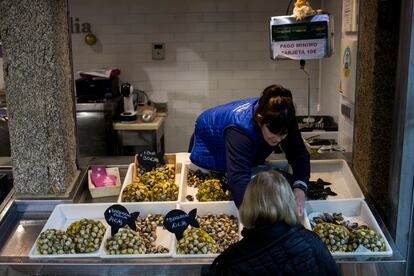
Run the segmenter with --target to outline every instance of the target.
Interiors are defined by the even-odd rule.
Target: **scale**
[[[308,127],[313,126],[314,120],[310,115],[310,75],[305,67],[306,61],[304,60],[326,58],[331,56],[333,52],[334,31],[333,16],[324,13],[303,17],[305,18],[298,20],[293,16],[275,16],[270,18],[270,56],[272,60],[300,60],[300,68],[305,74],[307,79],[308,115],[303,121]]]
[[[271,59],[276,60],[280,60],[291,59],[295,60],[308,59],[319,59],[328,57],[332,55],[333,51],[334,32],[333,27],[333,16],[328,14],[315,14],[317,15],[308,16],[300,20],[296,20],[296,18],[292,16],[279,16],[271,17],[270,24],[270,39]]]

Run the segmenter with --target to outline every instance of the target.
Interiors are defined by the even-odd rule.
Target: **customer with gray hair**
[[[268,171],[257,174],[248,185],[239,211],[241,221],[245,228],[242,231],[243,239],[230,247],[215,259],[209,270],[209,275],[315,275],[338,275],[338,268],[330,253],[317,235],[303,227],[296,210],[295,199],[290,186],[286,179],[276,171]]]

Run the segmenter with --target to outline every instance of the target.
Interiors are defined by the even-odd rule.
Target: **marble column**
[[[64,195],[75,180],[77,175],[73,80],[72,73],[70,35],[68,25],[68,0],[0,0],[0,34],[4,52],[4,67],[11,146],[11,153],[16,193],[18,196],[35,195]]]
[[[384,216],[388,207],[387,197],[389,179],[392,137],[392,120],[394,113],[394,101],[396,78],[396,70],[398,47],[399,13],[399,1],[364,0],[360,2],[359,42],[356,89],[355,126],[353,166],[358,178],[362,184],[368,197],[374,201],[375,205]]]

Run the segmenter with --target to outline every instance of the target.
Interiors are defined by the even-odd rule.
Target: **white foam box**
[[[197,166],[190,162],[186,162],[188,163],[183,163],[182,170],[182,181],[181,185],[182,189],[181,198],[180,197],[181,202],[189,202],[187,203],[195,202],[199,202],[197,198],[196,197],[197,191],[198,193],[198,188],[188,186],[187,181],[187,176],[190,170],[195,171],[199,170],[204,173],[209,173],[210,171]],[[187,195],[191,195],[192,196],[194,200],[193,201],[189,201],[186,197]],[[210,201],[213,202],[231,202],[229,201]]]
[[[266,171],[274,169],[279,169],[288,172],[290,172],[290,167],[287,160],[269,160],[271,161],[266,161],[264,165],[260,165],[253,168],[252,169],[252,178],[258,173],[264,171]]]
[[[61,204],[56,206],[53,211],[43,228],[41,232],[43,232],[49,229],[56,229],[64,231],[68,228],[70,224],[74,222],[85,218],[87,219],[100,220],[105,226],[107,230],[109,227],[105,220],[104,215],[105,210],[112,204],[102,203],[103,204],[97,203],[99,204]],[[29,257],[35,259],[67,258],[92,257],[99,257],[99,250],[90,253],[68,254],[55,254],[45,255],[37,254],[36,250],[37,250],[36,240],[29,253]]]
[[[331,160],[311,160],[311,175],[310,180],[315,181],[319,178],[323,179],[326,183],[327,181],[333,184],[325,187],[330,187],[333,192],[337,193],[337,196],[328,196],[326,200],[335,200],[348,199],[359,198],[363,200],[364,196],[350,168],[345,160],[339,159],[333,159]]]
[[[156,253],[142,254],[125,254],[111,255],[106,253],[105,246],[106,239],[111,236],[111,230],[109,226],[104,237],[104,241],[100,248],[100,257],[107,259],[134,258],[167,257],[171,257],[172,253],[174,234],[165,229],[161,226],[157,226],[156,234],[157,238],[154,244],[157,246],[160,245],[165,247],[169,249],[169,253],[162,253],[154,254]],[[160,214],[165,216],[168,212],[179,207],[176,203],[164,203],[160,204],[154,203],[143,203],[122,203],[121,205],[127,209],[129,213],[140,212],[139,217],[144,217],[149,214]],[[123,231],[120,228],[119,231]]]
[[[364,199],[349,199],[347,200],[325,201],[309,201],[305,203],[306,214],[310,214],[314,212],[341,213],[343,216],[355,218],[366,223],[369,228],[377,232],[384,240],[386,244],[386,251],[376,252],[335,252],[330,254],[335,257],[350,257],[364,256],[368,257],[375,256],[380,256],[384,257],[388,256],[392,256],[393,251],[389,243],[374,216],[366,203]]]
[[[339,159],[331,159],[327,160],[310,160],[311,172],[310,181],[315,181],[320,178],[327,182],[330,182],[332,185],[325,187],[330,187],[333,192],[337,193],[337,196],[328,196],[326,200],[340,200],[342,199],[365,198],[350,168],[345,160]],[[279,167],[283,166],[283,162],[288,162],[279,160],[275,161],[271,160],[266,163],[271,166]],[[289,168],[290,173],[292,168]]]
[[[95,186],[92,182],[91,178],[91,174],[92,170],[88,170],[88,187],[91,194],[92,198],[97,198],[111,196],[115,196],[119,195],[121,188],[121,184],[120,175],[118,167],[109,167],[111,168],[106,168],[106,171],[107,175],[114,175],[116,178],[116,185],[105,186],[101,187],[95,187]]]
[[[128,169],[121,188],[117,202],[119,203],[123,203],[122,198],[122,194],[125,187],[132,183],[133,183],[133,178],[134,172],[136,167],[134,163],[131,163],[128,167]],[[182,190],[181,184],[182,180],[181,181],[182,175],[181,173],[182,169],[182,163],[176,163],[175,166],[176,168],[175,183],[178,187],[178,196],[177,200],[173,201],[167,201],[170,202],[177,203],[179,202],[181,198]],[[155,201],[153,202],[141,202],[144,203],[164,203],[165,201],[163,202],[159,201]]]
[[[197,208],[197,216],[202,216],[210,214],[214,215],[217,214],[223,214],[232,215],[237,217],[239,223],[238,227],[239,236],[241,240],[241,231],[243,227],[240,221],[238,210],[233,201],[224,201],[222,202],[209,202],[187,203],[183,203],[179,204],[179,209],[183,210],[188,214],[192,209]],[[178,254],[176,251],[176,247],[177,241],[174,235],[173,242],[173,257],[178,258],[203,258],[208,257],[215,258],[220,254]]]

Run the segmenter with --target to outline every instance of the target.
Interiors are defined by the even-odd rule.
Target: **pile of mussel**
[[[386,250],[386,245],[384,240],[381,235],[368,227],[367,225],[349,221],[344,219],[341,213],[321,213],[320,215],[316,216],[310,221],[313,230],[322,240],[331,252],[353,252],[359,248],[362,247],[374,252]]]
[[[327,199],[328,196],[337,196],[337,192],[336,194],[329,186],[333,185],[329,182],[327,182],[320,178],[319,178],[315,181],[309,181],[308,189],[307,191],[307,195],[308,199],[313,200],[323,200]],[[327,186],[329,187],[324,187]]]

